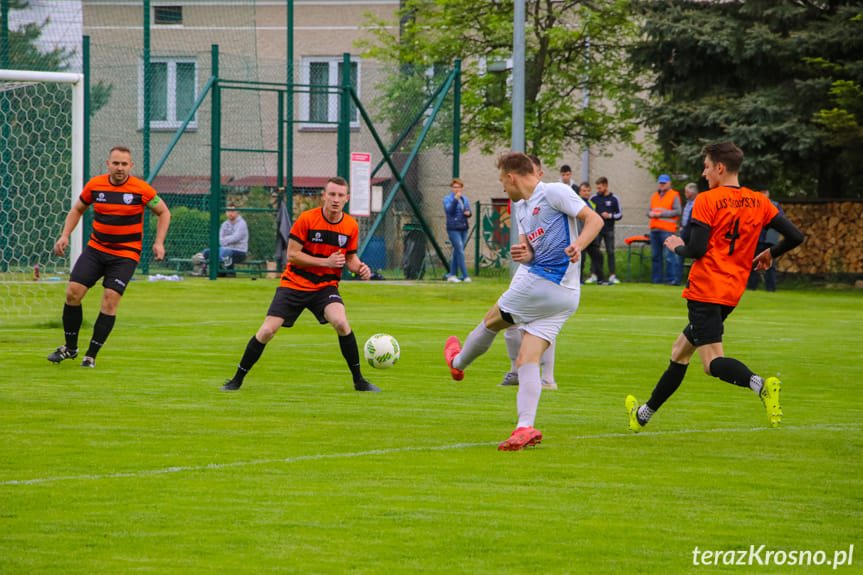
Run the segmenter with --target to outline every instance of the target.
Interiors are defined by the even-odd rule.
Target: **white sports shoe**
[[[450,276],[447,278],[447,282],[454,283],[458,283],[462,282],[455,276]]]
[[[611,284],[618,284],[622,282],[617,278],[615,274],[612,274],[609,278],[608,283]]]
[[[585,281],[586,284],[593,284],[597,283],[597,277],[595,274],[591,274],[591,276],[586,280]]]
[[[470,283],[472,282],[471,278],[466,276],[465,278],[461,280],[462,282],[466,283]]]

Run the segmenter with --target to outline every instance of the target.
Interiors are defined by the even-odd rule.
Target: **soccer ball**
[[[398,361],[400,354],[400,350],[399,345],[395,338],[387,334],[380,333],[370,337],[365,344],[364,349],[364,357],[372,368],[384,369],[392,367]]]

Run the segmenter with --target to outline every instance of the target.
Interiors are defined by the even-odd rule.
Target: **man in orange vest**
[[[658,190],[653,194],[648,212],[652,253],[652,283],[656,284],[663,283],[670,285],[681,285],[681,271],[678,257],[671,251],[663,246],[667,238],[675,233],[681,213],[681,205],[679,193],[671,188],[671,180],[668,175],[664,174],[658,177]],[[665,267],[663,275],[663,260]]]

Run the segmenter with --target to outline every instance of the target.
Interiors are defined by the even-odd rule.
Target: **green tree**
[[[632,94],[638,89],[625,53],[637,30],[629,15],[629,0],[527,1],[526,40],[525,148],[550,163],[560,157],[565,146],[632,141],[637,127],[633,121]],[[415,114],[410,102],[421,102],[439,82],[440,69],[450,69],[455,59],[462,59],[462,146],[476,143],[487,153],[511,145],[511,104],[507,60],[512,58],[513,2],[505,0],[404,0],[397,23],[368,17],[373,38],[363,43],[366,55],[393,65],[393,73],[379,88],[383,91],[382,116],[392,124]],[[588,105],[584,106],[584,96],[589,94]]]
[[[643,40],[632,47],[631,60],[638,70],[649,75],[650,92],[639,105],[639,115],[656,134],[660,154],[657,169],[693,174],[702,172],[700,150],[704,142],[732,139],[745,151],[744,182],[753,187],[767,187],[782,196],[863,197],[863,158],[861,154],[863,113],[863,23],[859,1],[742,0],[723,2],[668,0],[638,0],[635,6],[641,20]]]

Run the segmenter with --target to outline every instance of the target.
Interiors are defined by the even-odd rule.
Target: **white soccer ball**
[[[395,338],[387,334],[381,333],[371,336],[366,342],[364,348],[364,357],[372,368],[383,369],[390,368],[398,361],[400,354],[400,350],[399,345]]]

